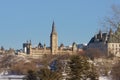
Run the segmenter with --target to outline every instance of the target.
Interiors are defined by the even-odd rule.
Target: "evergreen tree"
[[[112,68],[111,73],[113,79],[116,80],[120,80],[120,60],[117,60],[119,61],[115,63]]]
[[[37,77],[37,73],[35,71],[29,70],[28,73],[27,78],[26,76],[27,80],[38,80]]]
[[[39,75],[39,76],[41,80],[61,80],[61,73],[54,71],[50,71],[52,70],[44,68],[40,70]]]
[[[95,68],[93,67],[94,66],[89,63],[87,58],[82,56],[74,55],[70,58],[70,62],[69,65],[71,70],[69,76],[70,77],[69,80],[82,80],[80,79],[85,80],[89,78],[92,80],[97,80],[97,77],[99,76],[96,75]]]

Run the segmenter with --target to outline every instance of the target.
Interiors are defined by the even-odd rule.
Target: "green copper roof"
[[[109,41],[107,42],[112,43],[120,43],[120,26],[118,26],[117,30],[116,30],[114,34],[113,32],[113,34],[109,36]]]

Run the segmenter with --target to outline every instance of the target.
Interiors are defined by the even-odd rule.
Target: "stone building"
[[[109,35],[110,33],[109,38],[107,46],[107,49],[109,50],[107,50],[109,54],[114,54],[116,56],[120,57],[120,24],[119,26],[115,32],[113,33],[112,29],[109,33]]]
[[[68,53],[69,54],[73,54],[77,52],[77,44],[74,42],[72,46],[73,47],[65,47],[64,44],[60,44],[62,45],[58,46],[58,37],[55,25],[54,21],[53,21],[51,34],[50,35],[50,47],[47,47],[45,43],[43,46],[40,42],[37,47],[33,47],[31,41],[27,41],[26,43],[23,43],[23,52],[29,55],[34,57],[38,57],[42,56],[46,54],[53,54],[51,55],[60,54],[64,54]]]
[[[94,36],[89,42],[87,46],[88,49],[99,50],[99,52],[103,53],[104,54],[108,53],[107,52],[107,48],[108,38],[108,34],[106,33],[102,33],[100,30],[99,33]]]
[[[93,49],[101,51],[101,53],[109,55],[112,54],[115,56],[120,57],[120,24],[117,29],[114,31],[113,32],[111,28],[110,31],[107,33],[102,33],[100,30],[99,33],[94,36],[90,41],[87,46],[88,49]]]

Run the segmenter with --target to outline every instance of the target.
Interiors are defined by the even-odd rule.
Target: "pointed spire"
[[[120,31],[120,24],[119,22],[117,29],[117,31]]]
[[[111,35],[113,33],[112,28],[110,28],[109,35]]]
[[[102,39],[102,31],[100,29],[99,32],[100,39]]]
[[[55,24],[53,20],[52,27],[52,32],[56,32],[55,28]]]
[[[53,20],[52,27],[52,34],[57,34],[55,27],[55,24]]]
[[[46,47],[46,44],[44,42],[44,47]]]
[[[101,32],[103,31],[99,30],[99,34],[103,33]]]

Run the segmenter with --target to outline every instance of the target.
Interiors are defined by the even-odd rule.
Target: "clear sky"
[[[22,44],[28,40],[32,40],[32,44],[35,45],[36,45],[40,42],[44,44],[45,42],[49,47],[50,39],[50,34],[53,20],[54,20],[58,34],[59,44],[62,43],[64,43],[64,45],[69,45],[73,43],[73,42],[80,43],[88,43],[91,37],[93,37],[96,32],[101,28],[100,22],[106,15],[110,14],[112,4],[120,4],[120,0],[0,0],[0,46],[4,46],[6,48],[13,48],[18,49],[22,48]]]

